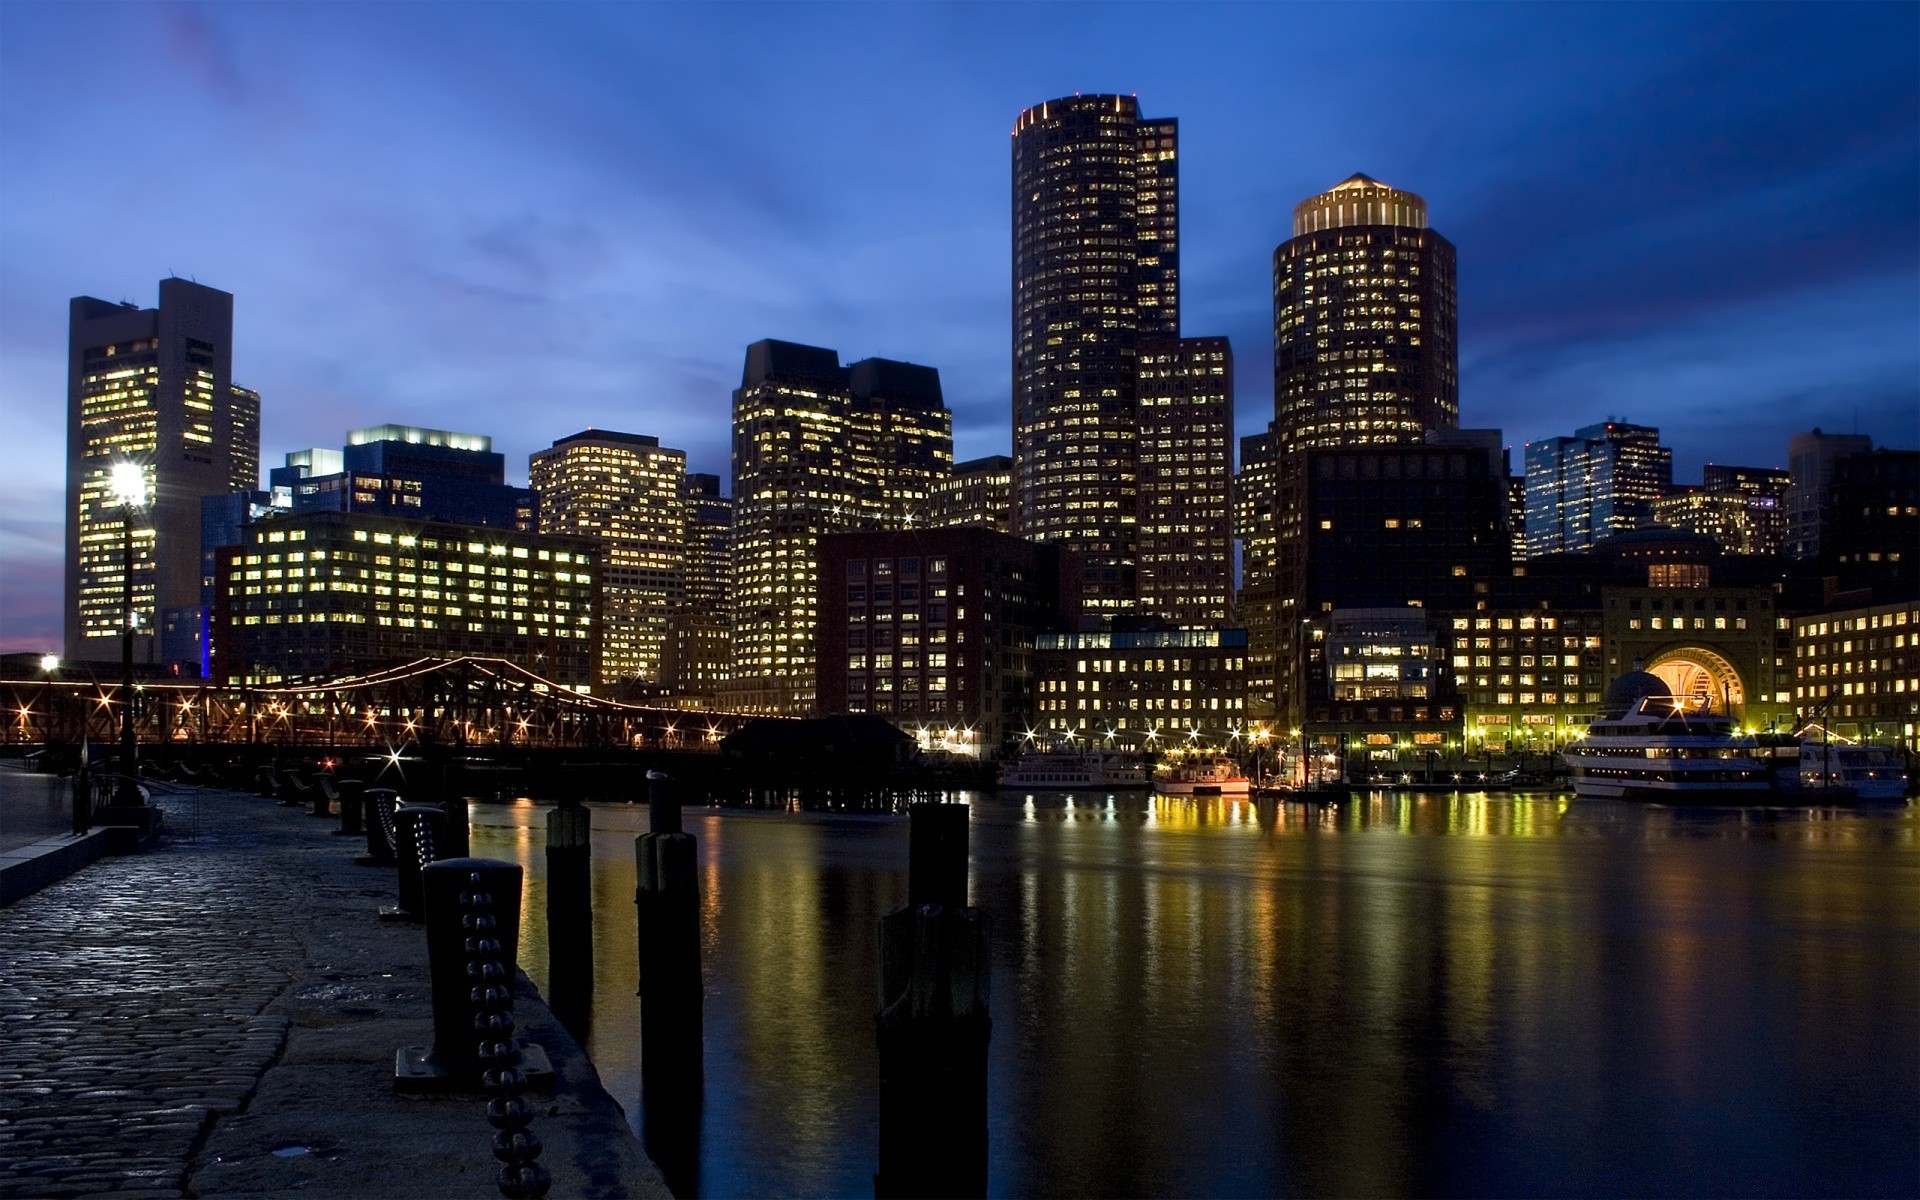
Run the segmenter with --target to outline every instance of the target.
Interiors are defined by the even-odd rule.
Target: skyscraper
[[[1294,210],[1293,237],[1276,248],[1273,259],[1276,436],[1280,455],[1311,448],[1341,448],[1372,444],[1418,444],[1427,430],[1454,428],[1458,423],[1458,359],[1454,245],[1430,227],[1424,199],[1357,174],[1329,191],[1301,202]]]
[[[734,507],[731,498],[721,495],[719,478],[712,474],[688,473],[684,493],[686,517],[686,571],[684,599],[670,615],[662,681],[670,695],[710,700],[730,676],[734,594],[731,550]]]
[[[1021,112],[1013,131],[1012,357],[1016,532],[1025,538],[1068,543],[1084,555],[1087,607],[1110,614],[1132,607],[1136,596],[1138,428],[1136,357],[1139,338],[1179,336],[1178,168],[1177,121],[1143,119],[1133,96],[1091,95],[1052,100]]]
[[[185,280],[161,280],[157,309],[82,297],[71,300],[69,349],[65,653],[76,659],[117,659],[126,618],[123,608],[126,521],[131,517],[136,658],[198,674],[201,631],[201,499],[258,486],[259,397],[231,382],[232,295]],[[148,506],[129,514],[113,499],[109,479],[116,463],[135,463],[144,478]]]
[[[944,405],[936,369],[877,358],[842,367],[834,350],[765,339],[748,348],[741,387],[733,395],[734,611],[733,667],[726,691],[731,704],[753,711],[804,715],[813,707],[817,597],[816,541],[824,533],[925,525],[925,496],[951,465],[951,415]]]
[[[600,544],[601,586],[599,593],[600,666],[597,684],[609,688],[630,680],[660,680],[670,611],[684,600],[686,576],[685,452],[660,446],[657,437],[600,430],[587,430],[558,440],[529,458],[530,483],[538,497],[540,533],[592,539]]]
[[[1138,606],[1140,613],[1180,627],[1221,627],[1227,624],[1232,597],[1232,527],[1231,492],[1233,408],[1232,354],[1226,338],[1143,339],[1138,348]]]
[[[1528,443],[1525,451],[1527,488],[1526,527],[1528,557],[1585,550],[1607,537],[1639,528],[1651,520],[1653,502],[1670,488],[1672,481],[1672,451],[1659,443],[1659,429],[1611,421],[1577,429],[1573,435]]]
[[[1826,434],[1816,427],[1812,432],[1792,435],[1789,444],[1790,485],[1785,495],[1786,529],[1786,552],[1795,559],[1814,559],[1822,552],[1821,538],[1830,503],[1830,489],[1835,465],[1840,459],[1872,450],[1871,438],[1865,435]]]
[[[954,464],[947,478],[935,482],[931,522],[935,527],[984,526],[1009,534],[1013,532],[1012,503],[1013,462],[1009,456],[988,456]]]

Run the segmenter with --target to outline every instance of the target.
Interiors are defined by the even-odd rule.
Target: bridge
[[[137,738],[144,744],[232,746],[260,744],[374,749],[410,742],[459,748],[715,750],[720,740],[758,714],[628,704],[576,692],[501,658],[464,657],[455,659],[425,658],[381,671],[336,680],[269,687],[218,686],[204,681],[137,681],[129,698],[121,681],[46,679],[0,681],[8,743],[115,743],[126,704],[132,701]]]

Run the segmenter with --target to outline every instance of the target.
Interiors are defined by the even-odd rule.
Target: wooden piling
[[[591,813],[576,799],[568,799],[548,812],[546,840],[549,998],[553,1010],[575,1039],[585,1043],[590,1027],[594,959],[591,864]]]
[[[696,839],[681,828],[681,807],[668,780],[649,774],[650,832],[635,839],[643,1125],[643,1139],[676,1196],[697,1194],[697,1149],[703,1091],[703,990],[700,953]]]

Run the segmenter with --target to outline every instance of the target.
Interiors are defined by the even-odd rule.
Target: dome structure
[[[1656,675],[1640,669],[1636,662],[1635,669],[1617,678],[1607,688],[1602,706],[1601,717],[1608,719],[1616,719],[1625,716],[1643,699],[1648,697],[1671,698],[1673,694],[1667,682]]]

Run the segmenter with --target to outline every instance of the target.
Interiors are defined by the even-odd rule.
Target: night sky
[[[1920,5],[1820,5],[644,6],[0,5],[0,401],[10,453],[0,480],[0,649],[58,648],[68,299],[78,294],[154,305],[157,279],[173,272],[236,294],[235,380],[263,393],[265,464],[296,448],[340,445],[348,428],[391,421],[491,434],[521,481],[529,452],[588,425],[656,435],[690,453],[690,468],[727,475],[728,403],[747,343],[770,336],[937,366],[956,417],[956,457],[1009,452],[1009,131],[1021,107],[1075,91],[1137,93],[1144,115],[1181,120],[1184,333],[1233,337],[1241,433],[1271,418],[1271,250],[1289,235],[1292,205],[1359,170],[1428,198],[1432,223],[1459,247],[1462,424],[1500,427],[1514,446],[1612,416],[1662,427],[1685,482],[1707,461],[1783,466],[1788,434],[1817,425],[1911,448],[1920,425]]]

